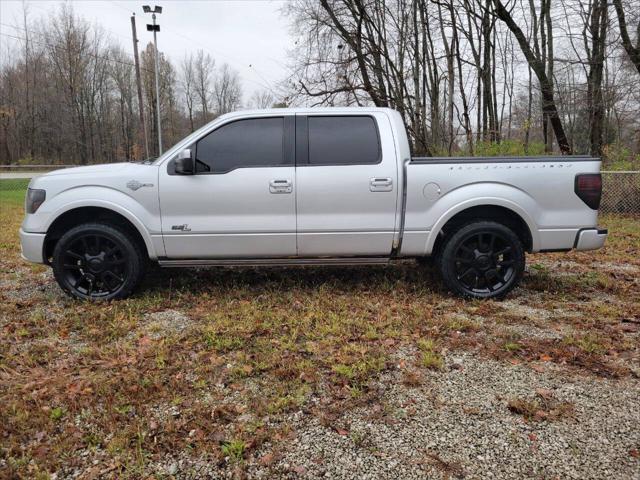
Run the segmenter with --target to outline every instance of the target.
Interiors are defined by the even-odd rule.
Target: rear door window
[[[309,160],[309,165],[350,165],[375,164],[381,162],[381,150],[377,127],[374,119],[369,116],[308,116]]]

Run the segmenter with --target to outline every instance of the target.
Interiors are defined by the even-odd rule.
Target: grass
[[[22,214],[22,199],[0,203],[0,416],[1,459],[0,476],[33,478],[55,472],[70,464],[89,469],[93,461],[112,478],[146,478],[153,474],[152,463],[180,455],[203,457],[210,463],[242,469],[264,443],[276,447],[290,441],[292,427],[286,419],[294,412],[313,413],[326,425],[339,430],[333,419],[347,408],[379,401],[371,384],[390,368],[401,368],[405,384],[418,387],[431,376],[430,370],[445,370],[447,352],[473,351],[476,355],[522,363],[552,362],[571,373],[610,376],[630,375],[627,359],[639,348],[623,319],[640,319],[638,272],[640,265],[640,220],[636,217],[606,216],[601,222],[613,232],[605,248],[597,252],[533,255],[529,260],[535,267],[507,303],[465,301],[449,296],[433,271],[407,263],[391,267],[346,268],[170,270],[152,271],[139,293],[124,301],[94,304],[72,301],[62,296],[45,268],[20,261],[17,234]],[[560,338],[544,338],[503,332],[506,327],[526,328],[534,323],[538,329],[566,329]],[[559,408],[535,397],[513,407],[527,415]],[[549,313],[542,319],[516,309],[521,306]],[[168,311],[181,314],[166,321]],[[410,351],[399,362],[397,354]]]
[[[30,180],[31,179],[0,179],[0,209],[4,206],[9,206],[20,205],[24,203],[25,192]]]
[[[227,457],[233,462],[238,462],[242,461],[245,449],[245,443],[241,440],[231,440],[231,441],[223,443],[221,447],[222,454]]]
[[[434,341],[430,339],[421,339],[418,343],[418,347],[421,352],[421,360],[422,366],[429,369],[438,370],[442,369],[444,364],[443,358],[441,354],[436,351],[436,346]]]

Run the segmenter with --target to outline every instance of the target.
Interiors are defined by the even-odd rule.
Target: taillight
[[[575,178],[575,192],[580,199],[584,201],[584,203],[592,209],[597,210],[600,205],[602,189],[602,181],[600,173],[589,173],[587,174],[578,174]]]

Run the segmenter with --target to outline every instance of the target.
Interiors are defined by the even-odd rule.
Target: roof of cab
[[[256,115],[271,115],[276,114],[281,115],[304,114],[316,114],[320,113],[331,114],[343,114],[366,113],[370,113],[378,111],[394,111],[386,107],[297,107],[295,108],[282,108],[260,109],[251,109],[239,110],[222,115],[217,119],[222,119],[238,117],[242,117]]]

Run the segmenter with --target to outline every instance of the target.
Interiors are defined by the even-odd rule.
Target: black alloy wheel
[[[111,225],[97,223],[81,225],[70,230],[57,242],[53,256],[53,268],[56,279],[65,292],[76,298],[92,300],[104,300],[126,297],[131,293],[142,277],[144,264],[140,246],[126,231]]]
[[[511,229],[499,223],[486,221],[473,223],[462,227],[449,238],[443,248],[439,264],[444,280],[448,287],[461,296],[477,298],[501,298],[518,284],[524,271],[525,257],[521,241]]]

